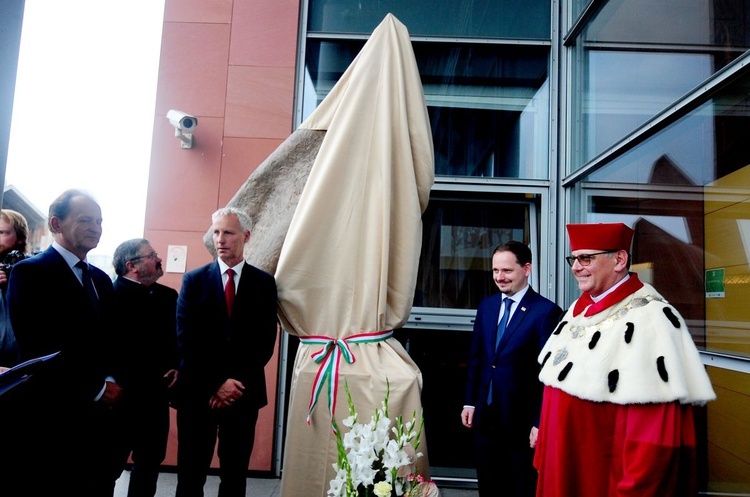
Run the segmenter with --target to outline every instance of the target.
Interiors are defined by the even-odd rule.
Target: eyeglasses
[[[577,256],[569,256],[565,257],[565,259],[571,268],[577,260],[581,266],[585,267],[590,265],[592,260],[598,255],[613,253],[617,252],[617,250],[610,250],[601,252],[589,254],[584,254]]]
[[[141,255],[131,259],[130,260],[129,262],[134,262],[145,258],[154,259],[158,258],[158,253],[154,251],[147,254]]]

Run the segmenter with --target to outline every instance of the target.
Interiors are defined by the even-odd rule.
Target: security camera
[[[197,126],[198,122],[197,118],[182,111],[174,109],[170,109],[167,113],[167,117],[170,123],[175,129],[175,136],[181,139],[181,148],[192,148],[192,132]]]
[[[168,118],[172,126],[182,131],[192,131],[196,127],[198,122],[197,118],[182,111],[173,109],[170,109],[167,114],[167,118]]]

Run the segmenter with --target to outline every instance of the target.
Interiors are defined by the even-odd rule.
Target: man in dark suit
[[[21,388],[22,399],[15,403],[21,426],[11,427],[21,433],[17,467],[8,475],[17,477],[22,489],[8,495],[69,495],[102,497],[113,494],[115,482],[122,470],[115,457],[113,438],[115,434],[113,424],[122,390],[112,377],[112,321],[113,288],[110,276],[86,262],[87,253],[98,245],[102,232],[102,211],[92,196],[80,190],[66,190],[50,205],[48,224],[54,238],[52,245],[42,253],[19,262],[13,268],[9,282],[8,298],[11,321],[23,360],[61,351],[59,355],[37,371]]]
[[[481,301],[477,311],[469,357],[465,405],[461,414],[462,424],[474,431],[479,492],[481,497],[511,496],[516,497],[534,497],[536,482],[536,472],[533,467],[533,450],[530,446],[531,431],[537,429],[543,387],[538,379],[539,367],[536,359],[562,314],[562,308],[537,293],[529,286],[528,279],[531,272],[531,250],[524,244],[513,240],[494,248],[492,260],[493,279],[500,292]]]
[[[132,461],[127,497],[153,497],[156,492],[160,466],[166,454],[170,423],[169,403],[170,391],[177,379],[178,360],[176,330],[176,313],[177,291],[156,282],[163,275],[162,260],[147,239],[137,238],[122,242],[114,251],[113,264],[117,277],[114,283],[118,333],[117,348],[121,358],[121,371],[118,378],[123,389],[122,409],[124,425],[123,465],[130,454]]]
[[[250,221],[245,213],[237,209],[228,207],[216,211],[212,216],[212,237],[218,260],[185,274],[177,304],[178,346],[181,360],[177,394],[178,472],[177,497],[201,496],[218,436],[220,497],[244,497],[248,466],[254,443],[255,427],[259,409],[267,404],[266,384],[264,368],[273,353],[278,332],[276,283],[273,276],[244,262],[244,247],[250,236]]]

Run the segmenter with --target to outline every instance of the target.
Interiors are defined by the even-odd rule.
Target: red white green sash
[[[310,355],[316,363],[320,364],[313,384],[310,402],[308,408],[307,423],[311,424],[311,414],[327,381],[328,399],[328,407],[332,417],[335,412],[336,400],[339,378],[339,369],[342,358],[347,363],[351,364],[356,360],[350,348],[348,343],[373,343],[380,342],[392,337],[393,330],[386,331],[363,333],[340,339],[330,337],[313,335],[299,338],[303,345],[322,345],[321,349]]]

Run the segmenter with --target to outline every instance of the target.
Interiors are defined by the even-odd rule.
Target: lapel
[[[494,344],[496,339],[497,324],[498,324],[500,309],[503,296],[502,292],[494,295],[494,297],[490,304],[485,311],[486,315],[485,322],[491,323],[495,326],[483,326],[483,333],[484,333],[488,344]]]
[[[227,313],[226,302],[224,294],[224,287],[221,270],[217,260],[216,260],[210,264],[205,272],[206,289],[215,288],[215,290],[208,290],[205,294],[206,304],[214,306],[218,305],[220,309],[219,314],[226,320],[228,316]]]
[[[519,328],[524,320],[531,310],[531,306],[530,304],[533,299],[534,291],[530,287],[521,301],[513,305],[516,307],[509,322],[498,346],[496,351],[496,355],[502,352],[502,351],[512,336]]]
[[[214,261],[209,268],[208,273],[208,277],[210,280],[212,285],[217,286],[223,298],[223,286],[221,270],[218,261]]]
[[[238,283],[235,301],[235,303],[242,293],[242,296],[249,291],[246,287],[250,286],[249,280],[251,277],[251,271],[249,266],[246,261],[243,265],[241,274]]]
[[[67,287],[67,290],[60,288],[60,294],[70,302],[76,301],[75,306],[81,305],[85,305],[96,311],[94,306],[88,297],[79,279],[63,257],[57,250],[50,246],[41,257],[46,257],[58,273],[60,279],[55,278],[59,283],[59,285]],[[92,269],[91,273],[92,281],[99,295],[101,292]]]
[[[228,320],[233,320],[240,313],[241,313],[243,297],[247,297],[252,290],[252,282],[250,281],[253,277],[251,268],[247,262],[244,262],[239,280],[237,286],[233,307],[234,310],[230,319]],[[222,307],[224,315],[228,317],[228,316],[224,294],[224,289],[222,277],[217,261],[216,264],[218,269],[212,273],[218,275],[218,283],[221,290],[221,300],[223,303]]]

